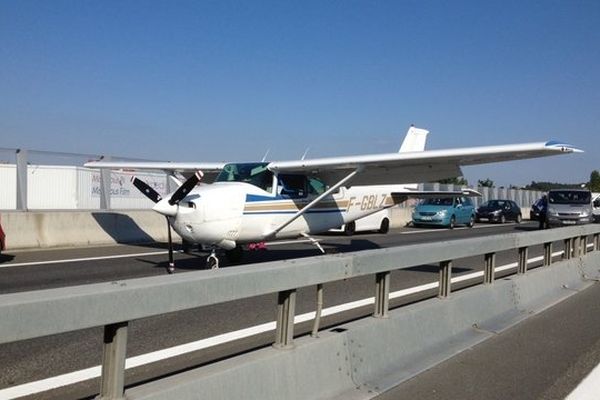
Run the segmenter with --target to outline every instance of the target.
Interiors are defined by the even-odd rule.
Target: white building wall
[[[32,210],[61,209],[77,209],[76,194],[76,182],[77,178],[75,168],[70,166],[60,166],[28,165],[28,171],[27,194],[28,198],[27,205],[28,209]]]
[[[13,164],[0,164],[0,210],[12,210],[16,209],[16,166]]]

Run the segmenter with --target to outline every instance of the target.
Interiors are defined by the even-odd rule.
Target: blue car
[[[474,225],[475,217],[475,208],[470,198],[464,197],[442,197],[440,198],[431,198],[425,199],[418,205],[415,208],[412,215],[412,222],[415,227],[424,226],[441,226],[453,229],[456,225],[461,224],[471,227]]]

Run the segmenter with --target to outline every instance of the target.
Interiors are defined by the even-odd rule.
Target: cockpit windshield
[[[260,188],[268,192],[272,192],[273,174],[267,167],[268,163],[231,163],[225,165],[222,170],[216,178],[214,182],[243,182],[251,184]]]

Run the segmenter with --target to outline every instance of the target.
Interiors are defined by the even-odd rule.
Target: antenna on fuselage
[[[308,147],[305,151],[301,158],[301,160],[304,160],[308,153],[310,149],[310,147]]]
[[[265,162],[268,155],[270,151],[270,147],[269,150],[268,148],[261,161],[261,162]]]

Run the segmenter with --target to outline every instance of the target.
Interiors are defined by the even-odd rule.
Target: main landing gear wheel
[[[354,221],[346,224],[345,223],[344,232],[346,235],[347,236],[352,236],[355,232],[356,226]]]
[[[388,233],[389,229],[389,220],[388,218],[384,218],[381,222],[380,228],[379,229],[379,233],[384,234]]]

